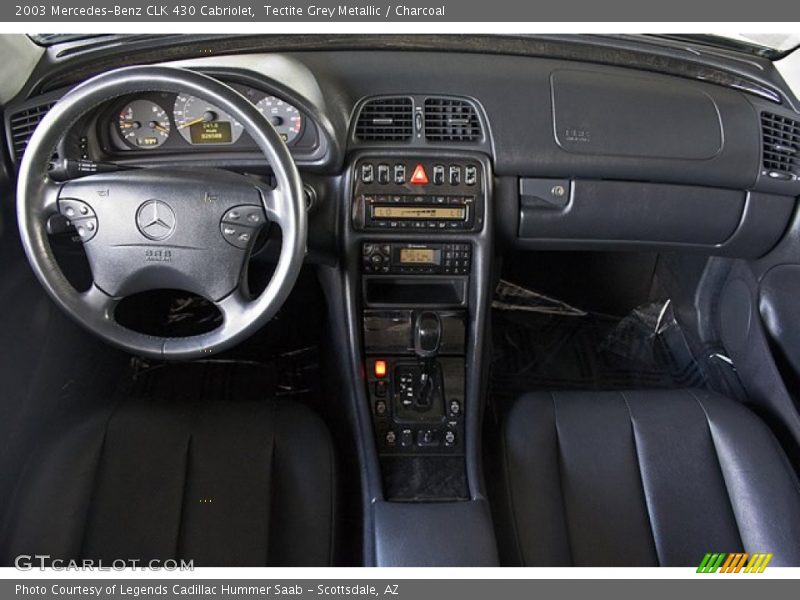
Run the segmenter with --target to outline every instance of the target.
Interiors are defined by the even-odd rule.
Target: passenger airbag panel
[[[696,86],[684,81],[642,76],[632,76],[574,70],[559,70],[552,74],[551,79],[556,143],[567,152],[603,156],[617,156],[696,160],[709,160],[721,152],[724,138],[718,109],[713,99]]]

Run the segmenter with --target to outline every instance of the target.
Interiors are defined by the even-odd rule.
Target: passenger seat
[[[498,454],[504,477],[493,500],[501,559],[507,565],[544,566],[698,566],[706,553],[762,552],[774,554],[770,565],[800,566],[800,491],[796,475],[772,433],[760,419],[740,404],[715,393],[696,390],[653,390],[616,392],[571,391],[527,394],[517,399],[503,420]]]

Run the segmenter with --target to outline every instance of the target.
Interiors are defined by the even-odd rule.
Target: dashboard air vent
[[[790,118],[770,113],[761,113],[763,148],[763,166],[773,177],[790,179],[796,177],[800,177],[800,122]]]
[[[16,162],[19,163],[31,137],[35,129],[50,109],[54,106],[55,101],[28,107],[11,115],[9,122],[10,126],[11,141]]]
[[[425,103],[425,135],[427,140],[438,142],[475,142],[481,139],[481,128],[477,113],[473,104],[465,100],[453,98],[426,98]]]
[[[368,101],[362,106],[357,123],[355,136],[362,141],[405,141],[411,139],[413,131],[413,109],[411,97],[392,97],[390,98],[379,98]]]

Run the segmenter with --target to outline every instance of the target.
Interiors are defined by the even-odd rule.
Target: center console
[[[352,341],[350,363],[358,383],[356,408],[366,468],[367,563],[382,566],[469,565],[496,566],[498,562],[490,512],[483,493],[479,452],[481,400],[487,380],[484,356],[491,290],[492,212],[489,208],[492,180],[489,158],[482,153],[438,150],[435,154],[422,148],[358,151],[350,162],[345,229],[347,265],[347,325]]]
[[[466,419],[471,407],[467,400],[467,366],[470,355],[469,331],[474,312],[474,260],[479,248],[476,237],[484,227],[486,211],[486,164],[477,158],[456,155],[446,160],[422,156],[366,155],[353,164],[351,225],[357,236],[361,298],[360,321],[366,389],[376,447],[379,455],[384,497],[391,501],[450,501],[470,498],[466,460]]]

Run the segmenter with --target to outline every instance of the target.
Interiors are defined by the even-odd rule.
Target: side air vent
[[[50,109],[55,105],[54,101],[28,107],[11,115],[10,120],[10,126],[11,142],[16,162],[19,163],[33,133],[35,129]]]
[[[481,128],[477,113],[473,104],[465,100],[453,98],[427,98],[424,105],[425,119],[425,135],[427,140],[437,142],[478,142],[481,137]]]
[[[379,98],[368,101],[362,106],[357,123],[355,136],[362,141],[405,141],[411,139],[413,132],[413,112],[412,99],[408,97],[392,97],[390,98]]]
[[[783,116],[769,113],[761,113],[763,148],[763,166],[769,173],[771,177],[790,179],[800,176],[800,122]]]

